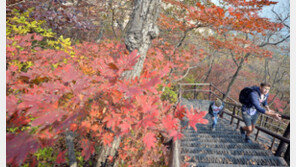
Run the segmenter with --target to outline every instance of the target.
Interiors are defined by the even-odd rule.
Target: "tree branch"
[[[185,74],[180,78],[176,80],[173,80],[173,82],[177,82],[181,80],[186,77],[189,73],[190,70],[195,68],[199,67],[201,63],[203,63],[206,59],[205,57],[203,60],[196,65],[188,68]]]
[[[230,52],[233,60],[237,67],[239,66],[237,62],[234,57],[233,52]]]
[[[290,26],[289,26],[284,23],[290,16],[289,13],[283,20],[279,15],[279,14],[274,11],[274,7],[272,10],[272,11],[276,16],[277,18],[280,22],[282,24],[289,29],[290,29]]]
[[[7,8],[15,6],[22,3],[26,2],[26,0],[25,0],[12,4],[6,6]]]
[[[268,42],[264,43],[260,45],[259,46],[259,47],[263,47],[267,45],[275,45],[275,46],[283,42],[289,38],[290,38],[290,35],[287,36],[281,40],[277,42],[272,43]]]

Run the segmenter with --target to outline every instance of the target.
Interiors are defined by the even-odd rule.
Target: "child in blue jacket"
[[[223,111],[221,110],[224,108],[224,104],[221,100],[217,98],[216,100],[210,103],[209,109],[209,113],[212,117],[213,122],[212,127],[212,131],[215,131],[215,128],[217,124],[218,119],[218,115],[222,116],[221,115]]]

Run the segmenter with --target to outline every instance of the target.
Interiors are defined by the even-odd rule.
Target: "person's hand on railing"
[[[281,115],[277,113],[275,113],[275,117],[277,120],[281,120]]]
[[[279,120],[281,120],[281,115],[277,113],[276,113],[272,110],[267,110],[266,113],[267,115],[271,116],[276,119]]]

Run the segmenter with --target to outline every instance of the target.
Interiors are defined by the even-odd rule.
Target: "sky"
[[[289,10],[289,0],[272,0],[279,3],[277,3],[277,4],[266,7],[263,8],[262,16],[267,17],[269,17],[272,13],[271,11],[273,7],[274,9],[274,10],[279,12],[282,13],[287,13]]]
[[[261,11],[261,16],[263,17],[272,18],[273,14],[274,15],[271,11],[273,7],[274,9],[274,10],[278,12],[283,14],[288,12],[289,10],[289,0],[273,0],[271,1],[278,2],[277,4],[269,6],[264,7],[262,13]],[[217,5],[219,4],[219,0],[210,0]]]

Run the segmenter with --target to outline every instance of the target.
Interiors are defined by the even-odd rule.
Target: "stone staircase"
[[[195,167],[227,167],[238,166],[242,167],[271,166],[287,166],[287,164],[283,158],[274,156],[270,150],[266,150],[265,148],[254,141],[252,144],[245,143],[244,140],[238,130],[236,130],[234,126],[229,126],[229,120],[219,119],[218,124],[215,131],[211,131],[211,118],[208,114],[206,117],[209,121],[209,124],[206,125],[200,124],[197,125],[197,133],[192,127],[181,130],[184,135],[181,141],[181,159],[182,163],[186,163],[190,166]],[[210,102],[205,100],[201,101],[194,101],[182,100],[181,103],[187,105],[187,108],[191,106],[200,108],[202,111],[207,110],[209,103]],[[185,125],[187,121],[183,120],[181,124]]]

